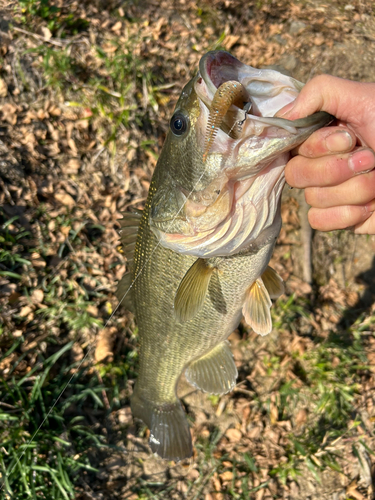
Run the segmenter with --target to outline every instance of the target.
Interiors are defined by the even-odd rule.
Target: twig
[[[110,405],[105,389],[103,388],[101,392],[102,392],[102,396],[104,404],[105,407],[107,411],[111,409]],[[103,380],[98,370],[95,368],[98,379],[100,384],[104,385]]]
[[[54,39],[48,39],[40,35],[24,30],[24,29],[13,26],[13,30],[35,38],[44,42],[47,43],[60,47],[66,47],[67,43],[68,44],[73,42],[69,41],[64,42],[60,40]]]

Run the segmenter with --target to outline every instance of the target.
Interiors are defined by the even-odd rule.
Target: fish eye
[[[174,135],[178,136],[182,136],[188,129],[189,121],[187,117],[183,114],[180,112],[176,112],[172,117],[170,123],[170,127]]]

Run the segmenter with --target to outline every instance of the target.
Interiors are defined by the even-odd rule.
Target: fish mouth
[[[240,105],[236,101],[227,107],[227,111],[218,127],[217,140],[212,141],[212,152],[219,151],[223,152],[225,144],[232,150],[236,145],[240,146],[251,137],[264,138],[291,138],[288,142],[288,149],[291,143],[295,146],[302,142],[311,132],[312,126],[318,128],[329,123],[335,118],[326,113],[319,112],[306,118],[293,121],[277,117],[276,114],[285,106],[294,101],[304,84],[287,75],[273,69],[257,69],[242,63],[229,53],[224,51],[211,51],[201,58],[199,65],[199,72],[195,87],[196,93],[204,105],[206,117],[206,143],[212,121],[212,113],[218,113],[217,109],[212,110],[213,104],[219,92],[226,87],[225,83],[238,82],[246,94],[247,100]],[[234,143],[230,139],[235,140],[238,144]]]
[[[291,77],[272,69],[257,69],[244,64],[226,51],[208,52],[200,61],[198,74],[191,82],[199,102],[200,111],[194,127],[194,153],[196,159],[191,167],[208,173],[203,184],[184,190],[180,184],[173,187],[180,194],[171,196],[171,186],[160,187],[150,221],[151,226],[162,246],[181,253],[204,258],[234,255],[262,242],[275,239],[280,228],[280,200],[284,182],[284,169],[289,157],[289,151],[303,142],[314,131],[332,121],[333,117],[323,112],[295,121],[286,120],[275,116],[281,109],[295,100],[303,85]]]

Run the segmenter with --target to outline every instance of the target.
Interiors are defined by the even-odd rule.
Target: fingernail
[[[355,152],[349,157],[348,164],[352,171],[356,173],[364,173],[367,171],[371,171],[375,166],[375,159],[374,152],[368,149],[364,149]]]
[[[326,137],[325,142],[328,151],[333,152],[342,152],[350,150],[352,146],[352,137],[348,132],[343,130],[344,131],[337,131]]]

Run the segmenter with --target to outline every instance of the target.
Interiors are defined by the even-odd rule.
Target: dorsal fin
[[[122,212],[123,218],[119,222],[121,226],[120,233],[120,240],[123,247],[123,251],[128,261],[132,261],[134,256],[134,252],[135,244],[137,237],[139,224],[142,217],[142,211],[137,209],[136,211],[130,212]]]
[[[176,293],[174,304],[175,314],[179,322],[184,322],[193,318],[202,307],[206,296],[211,276],[215,269],[216,268],[208,264],[207,260],[198,258],[186,273],[182,280]]]
[[[244,318],[247,324],[252,327],[255,332],[263,336],[266,335],[272,331],[272,322],[270,310],[272,304],[267,290],[261,278],[258,278],[249,288],[246,293],[245,302],[243,306],[243,312]]]
[[[262,279],[264,284],[268,292],[271,299],[276,299],[282,295],[285,291],[284,283],[282,279],[276,271],[272,268],[269,265],[264,273],[263,272]]]
[[[125,309],[133,313],[135,313],[133,300],[134,292],[132,284],[133,282],[132,273],[127,271],[123,276],[119,282],[115,294],[118,300]]]

